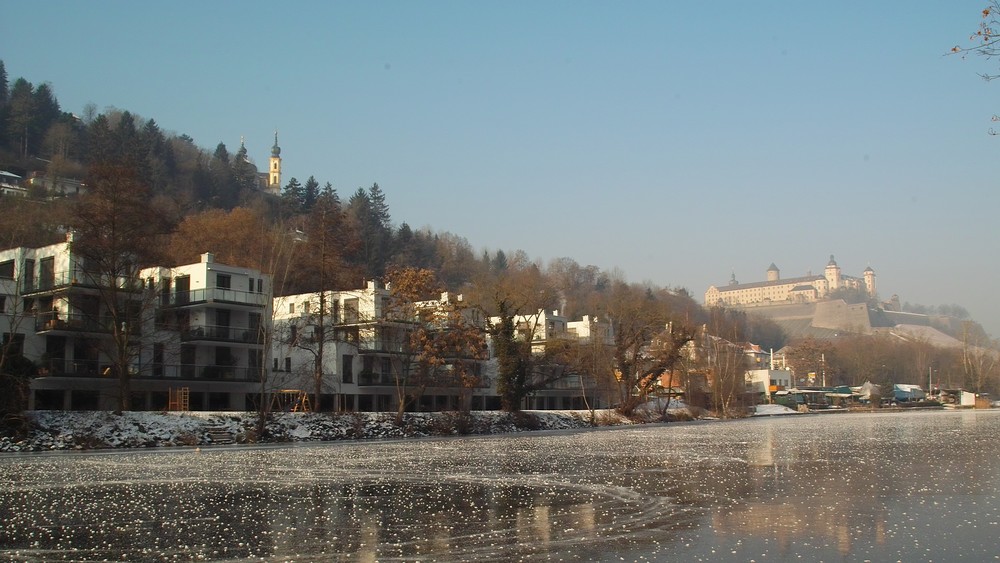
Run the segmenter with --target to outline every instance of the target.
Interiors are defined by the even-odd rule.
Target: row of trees
[[[796,375],[798,384],[809,385],[808,374],[815,374],[815,385],[824,379],[828,385],[842,385],[857,386],[867,381],[889,388],[895,383],[932,385],[936,388],[961,388],[975,392],[995,394],[1000,393],[1000,357],[991,342],[980,337],[978,325],[967,323],[961,347],[941,347],[917,336],[904,340],[893,334],[885,333],[870,335],[848,335],[832,340],[806,339],[793,345],[786,359]]]

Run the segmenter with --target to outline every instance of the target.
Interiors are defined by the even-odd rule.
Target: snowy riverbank
[[[25,413],[31,430],[23,439],[5,436],[0,437],[0,453],[120,448],[153,448],[177,446],[204,446],[235,443],[329,441],[340,440],[402,438],[464,434],[495,434],[536,430],[553,430],[651,422],[663,418],[652,414],[638,421],[625,418],[612,411],[603,410],[592,413],[588,411],[533,411],[515,414],[489,411],[464,414],[452,412],[406,413],[400,425],[396,422],[394,413],[274,413],[267,424],[265,439],[259,440],[256,432],[257,414],[232,412],[102,412],[36,411]],[[686,409],[676,409],[673,417],[690,419]]]

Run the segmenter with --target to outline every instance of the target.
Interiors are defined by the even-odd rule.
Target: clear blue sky
[[[210,150],[221,141],[234,151],[243,135],[256,162],[264,163],[278,128],[285,179],[330,181],[344,197],[377,181],[386,193],[394,222],[462,234],[477,249],[521,249],[541,260],[564,256],[608,270],[619,267],[631,280],[686,287],[700,299],[709,285],[726,283],[734,270],[741,282],[761,281],[771,261],[788,277],[820,272],[832,253],[847,275],[874,267],[883,299],[895,293],[909,303],[964,305],[993,335],[1000,335],[1000,304],[994,296],[1000,273],[997,240],[1000,200],[995,171],[1000,138],[988,136],[991,115],[1000,111],[1000,83],[988,84],[976,74],[1000,68],[983,58],[943,56],[976,29],[985,0],[794,2],[583,2],[78,2],[0,0],[0,54],[11,77],[51,83],[64,110],[79,113],[88,102],[130,110]]]

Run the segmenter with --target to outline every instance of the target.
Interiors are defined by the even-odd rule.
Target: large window
[[[353,383],[353,355],[348,355],[346,354],[342,356],[342,381],[345,383]]]
[[[39,266],[40,288],[45,289],[54,287],[55,283],[55,276],[54,257],[48,257],[40,260]]]
[[[9,261],[0,262],[0,278],[13,279],[14,277],[14,264],[15,264],[13,260],[7,260]]]
[[[216,287],[220,289],[231,289],[232,279],[230,275],[226,274],[217,274],[216,279]]]

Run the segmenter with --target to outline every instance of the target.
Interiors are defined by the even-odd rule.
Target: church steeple
[[[280,194],[281,178],[281,159],[280,154],[281,150],[278,144],[277,131],[275,131],[275,137],[274,144],[271,151],[271,156],[269,160],[269,165],[267,191],[275,195]]]

